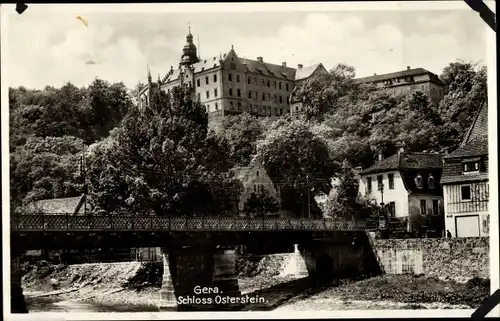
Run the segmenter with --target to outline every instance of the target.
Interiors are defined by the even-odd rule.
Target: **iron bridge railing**
[[[264,217],[253,218],[247,217],[200,216],[196,217],[184,216],[164,216],[106,215],[75,215],[69,214],[20,214],[11,216],[11,231],[17,232],[42,231],[160,231],[254,231],[297,230],[323,231],[338,230],[357,230],[366,228],[366,222],[362,221],[333,219],[327,218],[312,219],[302,218],[286,218]]]

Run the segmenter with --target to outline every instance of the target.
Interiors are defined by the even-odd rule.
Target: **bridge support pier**
[[[21,282],[22,278],[21,266],[20,257],[11,252],[11,277],[10,281],[11,291],[11,313],[28,313],[28,311],[24,295],[23,296],[23,291]]]
[[[239,308],[239,305],[231,304],[225,304],[216,297],[237,297],[241,295],[235,271],[236,255],[233,248],[218,248],[213,245],[199,245],[197,246],[188,246],[166,249],[162,249],[164,271],[158,307],[160,311],[211,310],[230,310]]]
[[[328,282],[336,278],[362,278],[381,274],[380,268],[365,232],[352,232],[340,234],[339,232],[334,238],[328,240],[314,240],[303,244],[299,244],[299,250],[306,264],[309,275],[311,279],[317,282]]]

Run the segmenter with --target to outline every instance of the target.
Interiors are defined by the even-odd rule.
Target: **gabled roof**
[[[300,80],[308,78],[321,66],[321,67],[324,66],[320,63],[314,65],[297,69],[295,77],[295,80]]]
[[[377,82],[391,79],[396,78],[400,78],[410,76],[416,76],[420,75],[429,74],[432,81],[441,83],[438,77],[433,73],[423,68],[414,68],[412,69],[408,69],[396,72],[390,73],[359,78],[355,79],[355,82],[360,83],[364,83]]]
[[[75,215],[84,213],[84,208],[83,206],[85,198],[85,195],[80,195],[82,196],[66,198],[49,199],[34,201],[28,205],[28,210],[33,211],[38,213],[51,214],[70,214]]]
[[[289,67],[283,67],[282,65],[278,65],[265,62],[261,62],[254,60],[239,57],[239,62],[247,67],[247,69],[249,72],[261,74],[267,76],[273,76],[279,78],[291,80],[295,80],[296,69]]]
[[[377,173],[396,170],[409,169],[442,169],[442,154],[418,152],[403,152],[401,153],[397,153],[387,158],[382,160],[370,167],[360,172],[360,175],[364,175],[373,173]]]

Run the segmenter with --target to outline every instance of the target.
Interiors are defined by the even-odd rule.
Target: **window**
[[[258,93],[256,92],[254,92],[254,100],[257,100]]]
[[[208,103],[206,106],[206,110],[208,113],[210,109],[210,105]]]
[[[368,194],[372,192],[372,179],[373,178],[369,177],[367,179],[367,186],[366,190]]]
[[[257,188],[255,184],[254,186],[254,192],[258,191],[257,190]]]
[[[206,91],[206,98],[209,99],[209,91]]]
[[[207,86],[209,83],[209,77],[208,76],[206,77],[205,78]]]
[[[265,101],[265,93],[262,93],[262,101]]]
[[[228,75],[228,80],[231,81],[232,81],[232,75],[230,72]]]
[[[394,174],[390,173],[392,174],[388,174],[389,188],[390,189],[392,189],[390,190],[394,189]]]
[[[264,79],[261,79],[261,85],[264,86],[265,84],[265,83]]]
[[[276,90],[277,85],[276,81],[273,81],[273,85]]]
[[[213,78],[214,83],[217,82],[217,74],[215,74],[214,73]]]
[[[233,94],[232,88],[229,88],[229,95],[232,96]]]
[[[267,87],[270,87],[270,80],[267,80]]]
[[[395,212],[395,202],[390,202],[389,205],[389,214],[391,217],[395,217],[396,213]]]
[[[426,206],[426,200],[421,200],[420,204],[421,210],[421,215],[426,215],[427,211]]]
[[[433,176],[432,175],[431,173],[428,178],[428,185],[430,189],[434,189],[435,187],[435,180]]]
[[[280,109],[280,115],[283,115],[283,109]]]
[[[254,77],[254,84],[257,85],[257,77]]]
[[[465,173],[478,172],[479,170],[479,161],[468,161],[463,163],[463,172]]]
[[[471,200],[471,186],[469,185],[464,185],[462,186],[461,187],[461,200],[466,201]]]
[[[419,174],[418,174],[415,179],[415,183],[417,188],[420,189],[424,188],[423,187],[422,176]]]
[[[238,73],[236,76],[236,81],[239,82],[240,82],[240,76]]]
[[[295,111],[299,112],[298,111],[298,106],[296,106],[295,109]]]
[[[249,111],[252,112],[253,110],[253,108],[252,104],[249,104]]]
[[[215,89],[214,90],[214,97],[217,97],[218,96],[218,92],[217,88]]]
[[[433,200],[432,203],[433,211],[433,215],[438,215],[439,213],[439,201],[437,200]]]
[[[283,89],[282,88],[282,84],[280,81],[278,84],[279,90]]]
[[[230,68],[234,70],[235,68],[236,70],[236,64],[235,63],[231,63],[230,66]],[[235,57],[232,57],[232,61],[233,59]]]
[[[249,76],[247,79],[247,83],[250,84],[251,84],[251,79]]]
[[[251,99],[252,95],[251,96],[251,91],[248,91],[248,98]]]
[[[239,89],[237,89],[237,96],[240,97],[241,97],[241,90]]]
[[[233,110],[233,103],[231,100],[230,105],[230,110]]]
[[[279,114],[278,113],[276,106],[274,109],[275,111],[275,115]]]
[[[238,109],[240,112],[242,108],[241,107],[241,102],[239,102],[237,103],[238,107]]]
[[[259,171],[256,171],[256,177],[259,177]]]
[[[279,102],[281,105],[282,101],[282,96],[279,96]]]
[[[201,100],[200,93],[198,93],[197,96],[198,101],[200,101]]]
[[[377,176],[378,190],[383,190],[383,175],[379,175]]]
[[[268,101],[271,101],[270,94],[271,93],[267,93],[267,97]]]
[[[218,104],[216,101],[215,106],[215,110],[218,110]]]
[[[200,79],[197,79],[197,87],[200,87]]]
[[[274,94],[274,102],[277,103],[278,99],[276,94]]]
[[[290,84],[286,83],[286,88],[285,86],[287,92],[288,90],[289,92],[289,85]]]

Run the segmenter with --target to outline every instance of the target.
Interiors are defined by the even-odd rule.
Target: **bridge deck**
[[[261,218],[227,217],[179,217],[167,216],[163,217],[155,216],[107,215],[88,215],[84,216],[68,214],[32,214],[28,215],[11,215],[11,231],[16,232],[47,231],[66,231],[70,232],[83,231],[108,231],[112,232],[127,231],[230,231],[261,231],[288,230],[317,231],[360,230],[365,228],[366,222],[331,219],[327,218],[319,219],[291,218],[273,218],[269,217]]]

